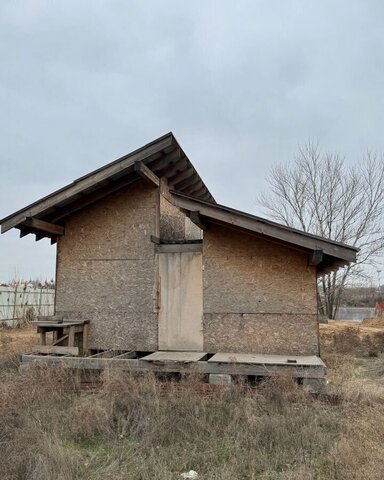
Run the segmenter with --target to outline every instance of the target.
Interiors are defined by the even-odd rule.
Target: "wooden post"
[[[40,345],[46,345],[46,331],[42,330],[40,332]]]
[[[70,326],[69,329],[69,337],[68,346],[70,347],[74,347],[75,345],[75,326]]]
[[[17,283],[15,287],[14,301],[13,310],[12,318],[12,322],[13,328],[15,325],[16,310],[17,296]]]
[[[39,316],[42,315],[41,311],[42,299],[42,290],[43,292],[42,285],[40,289],[39,300],[39,312],[38,314]]]
[[[83,326],[83,350],[82,355],[84,356],[88,356],[89,352],[88,349],[88,343],[89,329],[89,325],[90,324],[86,323]]]

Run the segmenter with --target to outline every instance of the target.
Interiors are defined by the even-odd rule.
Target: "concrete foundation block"
[[[20,363],[19,368],[19,373],[25,373],[29,371],[30,369],[31,364],[29,363]]]
[[[228,374],[209,374],[209,383],[215,385],[231,385],[232,383],[232,376]]]
[[[310,393],[326,393],[326,388],[327,382],[325,378],[304,378],[303,381],[303,388]]]

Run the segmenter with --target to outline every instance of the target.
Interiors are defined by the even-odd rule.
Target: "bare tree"
[[[365,276],[364,265],[373,264],[384,250],[384,161],[368,152],[359,165],[350,167],[336,154],[322,153],[318,145],[309,142],[300,148],[293,164],[272,168],[268,178],[270,192],[260,197],[260,202],[265,208],[268,214],[281,223],[340,242],[348,244],[359,248],[357,263],[321,277],[318,282],[319,311],[331,319],[335,318],[340,302],[342,291],[352,276]]]

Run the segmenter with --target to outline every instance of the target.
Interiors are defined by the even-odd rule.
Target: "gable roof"
[[[192,221],[198,222],[204,229],[204,223],[214,223],[253,234],[260,237],[265,237],[274,241],[312,254],[313,264],[317,266],[320,273],[325,273],[356,261],[356,252],[360,249],[332,240],[328,239],[293,228],[241,211],[219,204],[205,201],[179,192],[170,190],[170,194],[172,203],[190,214]]]
[[[169,199],[173,204],[187,212],[192,218],[203,226],[204,222],[215,223],[259,236],[312,254],[310,263],[317,266],[319,272],[323,273],[356,261],[357,248],[299,230],[216,203],[213,197],[171,132],[148,144],[76,180],[70,184],[0,220],[2,234],[12,228],[21,229],[20,237],[34,232],[37,240],[48,236],[54,244],[58,235],[63,234],[65,218],[77,211],[143,178],[155,185],[159,185],[159,178],[165,178],[169,186]]]
[[[20,228],[25,234],[34,233],[39,229],[31,227],[30,217],[48,223],[60,225],[66,217],[86,206],[140,179],[140,175],[134,165],[140,162],[158,176],[166,177],[169,183],[175,190],[193,195],[198,198],[215,202],[213,197],[171,132],[112,162],[77,179],[70,184],[31,204],[0,220],[2,234],[12,228]]]

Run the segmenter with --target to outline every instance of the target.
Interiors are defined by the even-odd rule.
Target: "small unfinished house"
[[[57,248],[55,317],[37,319],[41,340],[32,353],[23,356],[23,363],[37,360],[74,367],[102,369],[112,365],[123,369],[177,372],[190,368],[212,376],[238,374],[257,376],[287,374],[302,378],[318,378],[324,375],[325,367],[320,358],[316,282],[317,276],[356,261],[355,248],[284,226],[216,203],[211,194],[173,135],[169,133],[137,150],[75,181],[69,185],[1,220],[2,233],[14,228],[20,229],[20,237],[30,234],[36,235],[36,240],[48,237]]]

